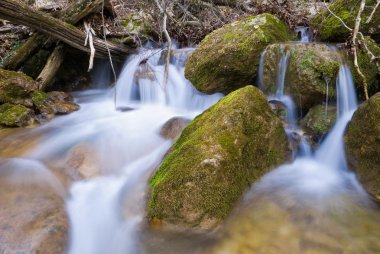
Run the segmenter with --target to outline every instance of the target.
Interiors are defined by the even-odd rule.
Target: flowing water
[[[11,137],[18,140],[34,137],[34,142],[16,155],[11,153],[3,156],[8,158],[0,161],[1,177],[10,181],[45,182],[64,198],[70,226],[68,252],[72,254],[131,253],[144,253],[143,241],[151,241],[141,235],[144,228],[144,205],[148,178],[159,164],[173,142],[160,136],[160,130],[164,123],[174,117],[181,117],[191,119],[218,101],[222,94],[205,95],[198,92],[184,77],[184,64],[191,49],[176,50],[172,58],[167,83],[164,83],[164,67],[160,49],[141,49],[140,53],[130,57],[126,63],[114,89],[99,88],[73,94],[81,107],[79,111],[66,116],[60,117],[41,127]],[[357,104],[350,69],[342,63],[336,83],[338,94],[338,121],[328,136],[314,154],[305,139],[301,138],[298,153],[292,163],[284,165],[264,176],[245,197],[245,203],[260,204],[257,200],[268,199],[279,203],[293,215],[305,210],[320,211],[321,216],[331,211],[331,207],[345,210],[356,204],[362,207],[372,207],[371,202],[354,175],[346,165],[343,142],[344,129],[356,108]],[[300,131],[297,125],[297,112],[291,97],[284,93],[286,71],[289,57],[285,51],[278,66],[277,93],[270,96],[270,100],[280,101],[287,108],[286,129],[289,136]],[[145,251],[149,253],[193,253],[196,249],[189,236],[180,239],[169,235],[166,241],[156,239],[158,246],[167,244],[172,247]],[[70,155],[83,148],[91,153],[92,162],[78,174],[71,175],[73,165]],[[48,168],[59,168],[67,171],[71,177],[66,184],[61,182]],[[275,232],[269,232],[275,237],[282,225],[276,224]],[[265,60],[265,51],[260,62],[261,67]],[[345,223],[344,215],[340,214],[341,220]],[[258,73],[264,75],[262,66]],[[271,225],[271,220],[266,220],[267,226]],[[263,229],[259,234],[268,232]],[[300,30],[302,35],[306,30]]]

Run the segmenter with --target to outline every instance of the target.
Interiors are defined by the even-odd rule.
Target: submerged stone
[[[68,219],[65,210],[64,200],[46,181],[47,177],[41,172],[34,172],[32,168],[21,173],[17,173],[16,169],[11,163],[10,167],[5,166],[7,162],[3,160],[1,164],[0,182],[1,186],[0,191],[0,201],[1,205],[0,212],[0,249],[1,253],[24,253],[59,254],[67,253],[68,235]],[[13,174],[14,178],[10,181],[8,176]]]
[[[271,169],[287,160],[289,155],[288,142],[282,123],[271,110],[264,94],[252,86],[247,86],[230,94],[192,121],[185,129],[157,171],[150,180],[151,191],[148,203],[148,217],[153,222],[205,229],[213,228],[223,221],[230,212],[236,202],[250,185]]]
[[[4,103],[21,104],[28,107],[32,107],[32,102],[30,96],[34,91],[38,90],[38,84],[30,77],[22,73],[0,69],[0,103]]]
[[[348,125],[345,135],[345,140],[347,156],[348,161],[352,169],[356,172],[359,179],[366,190],[380,201],[380,127],[379,123],[380,115],[380,93],[377,93],[359,107],[353,116],[351,121]]]
[[[189,79],[198,90],[207,93],[223,92],[227,93],[249,84],[253,84],[256,76],[259,63],[260,55],[267,45],[277,42],[285,42],[292,39],[292,34],[285,24],[275,17],[270,14],[255,15],[244,19],[224,26],[212,32],[204,39],[190,57],[186,65],[185,74],[186,78]]]
[[[34,123],[34,113],[32,110],[21,105],[14,105],[7,103],[6,104],[0,105],[0,125],[2,125],[8,127],[24,127],[30,125]]]
[[[339,71],[340,61],[337,53],[326,45],[313,43],[309,44],[301,43],[289,43],[287,44],[274,44],[267,47],[264,61],[263,82],[262,86],[269,94],[276,94],[277,86],[277,81],[279,65],[281,58],[288,54],[288,63],[286,71],[286,75],[284,89],[285,94],[290,95],[299,108],[306,110],[323,102],[327,95],[331,97],[335,96],[335,80]],[[329,84],[328,90],[326,85],[327,81]]]
[[[319,32],[319,36],[322,41],[331,42],[344,42],[349,37],[351,32],[346,28],[344,26],[340,20],[332,15],[326,8],[324,11],[314,17],[311,21],[311,25]],[[380,8],[377,8],[377,10],[374,14],[371,23],[366,22],[378,0],[366,0],[366,6],[361,17],[362,19],[360,27],[360,31],[365,35],[369,35],[378,42],[380,42]],[[354,28],[355,22],[361,2],[356,0],[337,0],[330,6],[330,10],[343,20],[350,28]]]
[[[177,140],[183,130],[188,124],[190,122],[188,119],[181,117],[174,117],[170,119],[162,126],[162,127],[160,131],[160,135],[165,138],[168,139]]]

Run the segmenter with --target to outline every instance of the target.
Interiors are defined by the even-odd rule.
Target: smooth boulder
[[[276,94],[280,64],[283,57],[288,57],[286,71],[284,90],[285,94],[291,95],[298,107],[306,111],[313,106],[320,104],[325,100],[326,96],[335,97],[335,81],[339,71],[340,62],[338,53],[330,48],[326,45],[313,43],[308,44],[302,43],[289,43],[287,44],[274,44],[267,47],[264,57],[263,76],[263,84],[259,84],[270,94]],[[326,82],[330,83],[327,89]]]
[[[285,42],[292,39],[292,33],[282,21],[270,14],[255,15],[224,26],[210,33],[199,45],[190,57],[186,65],[185,71],[185,75],[200,92],[211,93],[220,92],[227,93],[249,84],[254,84],[261,53],[267,45],[277,42]]]
[[[214,228],[222,222],[229,214],[236,202],[253,182],[257,180],[268,171],[286,161],[289,156],[288,140],[281,122],[271,110],[266,98],[262,92],[253,86],[247,86],[230,94],[192,121],[185,129],[149,182],[151,189],[147,210],[149,220],[156,225],[175,225],[206,230]]]
[[[351,122],[348,124],[345,135],[346,152],[348,161],[352,169],[356,172],[359,179],[365,189],[379,201],[380,201],[380,127],[379,123],[380,115],[380,93],[377,93],[359,107],[353,116]]]

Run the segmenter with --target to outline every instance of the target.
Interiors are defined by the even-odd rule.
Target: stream
[[[316,239],[315,235],[327,235],[333,242],[321,247],[321,253],[343,253],[335,248],[335,241],[353,245],[353,253],[379,253],[379,212],[347,165],[344,151],[343,136],[345,128],[357,107],[356,97],[349,68],[342,62],[336,84],[338,93],[337,107],[339,120],[315,152],[303,137],[293,162],[283,165],[267,174],[253,186],[232,216],[227,225],[222,234],[214,237],[221,242],[212,248],[215,238],[204,235],[188,234],[168,235],[161,237],[146,232],[145,207],[148,180],[172,145],[172,140],[163,138],[160,134],[162,126],[174,116],[191,120],[222,98],[222,94],[205,95],[197,91],[184,77],[184,65],[193,48],[175,50],[169,69],[168,82],[164,85],[164,68],[160,49],[141,49],[139,53],[130,57],[126,63],[114,88],[99,88],[74,93],[75,102],[80,104],[80,110],[69,115],[61,116],[38,128],[17,131],[10,136],[0,139],[0,143],[5,147],[1,153],[0,167],[2,180],[12,184],[45,184],[62,198],[69,222],[69,236],[67,250],[69,254],[136,253],[187,253],[202,252],[204,247],[206,253],[245,253],[235,244],[250,240],[250,235],[243,230],[248,217],[255,226],[255,233],[261,235],[255,243],[259,253],[295,253],[290,245],[294,239],[304,239],[305,254],[309,245],[316,244],[308,238]],[[285,79],[288,56],[285,52],[279,66],[276,94],[270,95],[268,100],[279,100],[287,107],[287,131],[288,135],[299,132],[294,104],[284,92]],[[77,171],[72,156],[79,153],[90,154],[89,162]],[[304,233],[286,234],[292,230],[283,226],[290,221],[304,230]],[[308,40],[304,30],[300,30],[303,43]],[[60,170],[67,172],[63,175],[55,172]],[[10,144],[18,149],[9,150]],[[235,227],[243,232],[236,234]]]

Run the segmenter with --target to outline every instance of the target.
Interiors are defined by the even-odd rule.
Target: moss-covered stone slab
[[[33,124],[34,120],[34,113],[32,110],[21,105],[14,105],[7,103],[5,104],[0,105],[0,125],[8,127],[24,127]]]
[[[4,103],[21,104],[28,107],[32,107],[32,102],[30,98],[31,93],[38,90],[38,84],[30,77],[22,73],[0,69],[0,103]]]
[[[246,85],[255,83],[260,56],[267,45],[277,42],[285,42],[291,40],[293,35],[284,23],[270,14],[261,14],[263,15],[252,16],[244,19],[224,26],[210,33],[200,44],[190,57],[186,65],[185,74],[186,78],[189,79],[198,90],[207,93],[212,93],[219,92],[228,93]]]
[[[335,81],[339,70],[340,62],[338,53],[327,46],[322,44],[312,43],[307,44],[303,43],[289,43],[287,44],[273,44],[267,47],[264,61],[263,84],[264,89],[271,94],[276,94],[277,86],[278,65],[284,55],[289,54],[285,83],[285,94],[292,96],[293,99],[299,108],[306,110],[315,105],[321,104],[325,99],[327,94],[331,97],[335,97]],[[326,87],[326,80],[329,84],[328,90]]]
[[[257,180],[268,171],[286,161],[289,157],[288,141],[282,123],[271,110],[266,98],[262,92],[255,87],[247,86],[230,94],[195,119],[186,127],[157,171],[150,180],[151,190],[147,210],[148,216],[151,221],[200,229],[209,229],[216,226],[227,217],[236,202],[253,182]]]
[[[348,126],[345,135],[345,140],[347,156],[348,161],[352,169],[356,172],[359,179],[366,190],[380,201],[380,126],[379,122],[380,118],[380,93],[377,93],[359,107]]]
[[[341,21],[335,17],[326,9],[324,11],[314,17],[311,21],[312,27],[318,31],[320,40],[328,42],[344,42],[350,34],[350,31],[342,25]],[[336,0],[329,8],[346,23],[350,28],[354,28],[355,21],[360,5],[361,1],[355,0]],[[378,8],[373,17],[372,21],[368,25],[366,22],[372,11],[377,1],[378,0],[366,0],[366,6],[362,15],[362,19],[360,29],[365,35],[369,35],[378,42],[380,42],[380,8]]]

